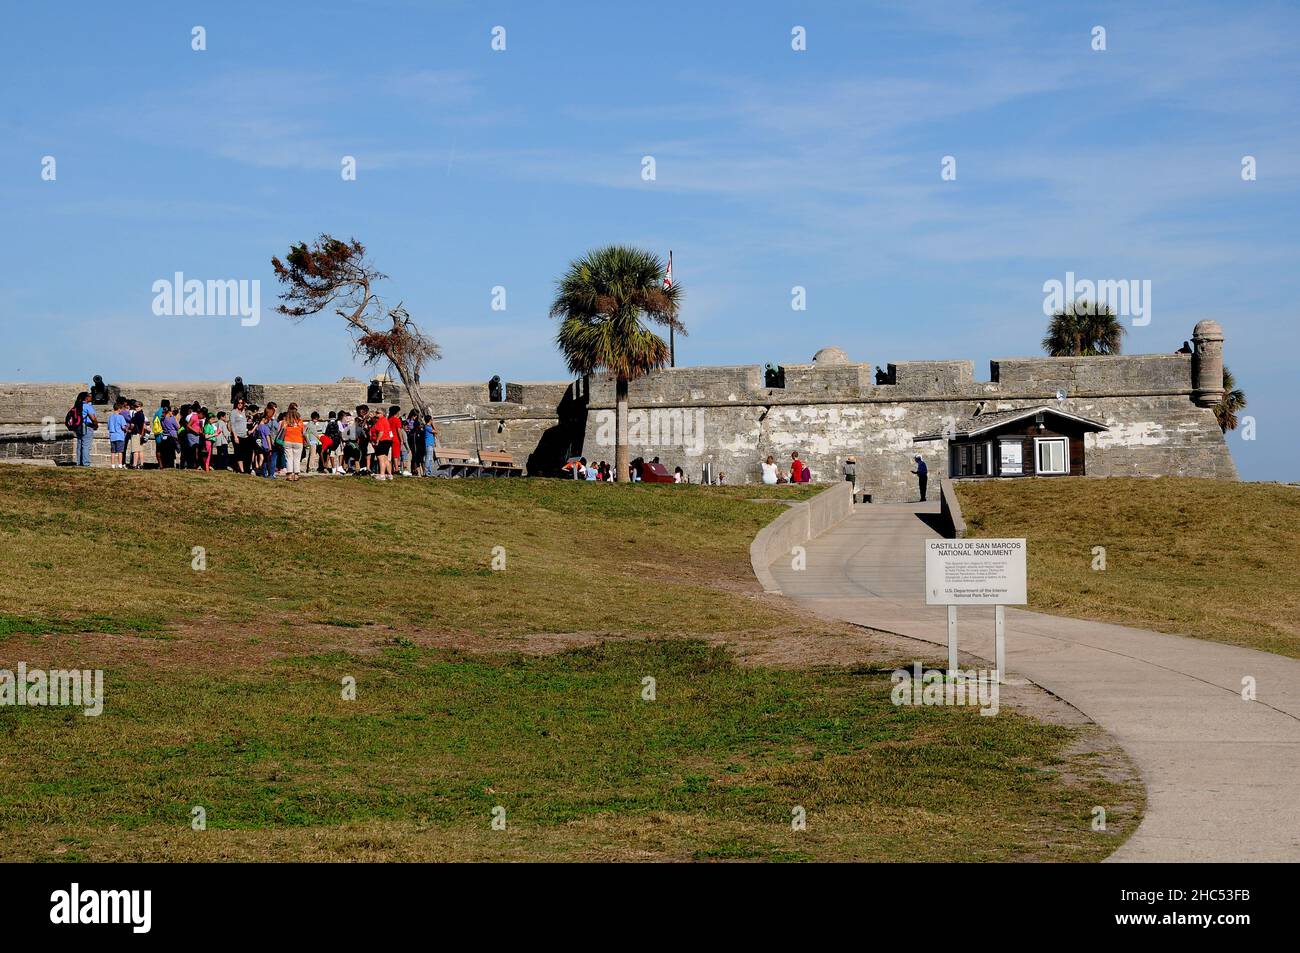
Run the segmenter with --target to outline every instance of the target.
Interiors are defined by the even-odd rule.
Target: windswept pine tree
[[[440,347],[415,324],[401,303],[388,309],[374,290],[374,285],[387,278],[366,257],[365,247],[354,238],[348,243],[323,233],[310,247],[304,241],[291,246],[284,260],[271,258],[276,277],[284,287],[276,310],[298,321],[335,304],[335,312],[347,322],[352,333],[356,354],[372,365],[385,364],[397,372],[413,405],[425,414],[428,407],[419,390],[420,371],[427,362],[441,358]]]

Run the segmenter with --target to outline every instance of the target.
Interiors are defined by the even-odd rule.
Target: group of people
[[[769,454],[765,461],[761,463],[761,477],[764,484],[772,485],[792,483],[794,484],[811,482],[811,470],[799,457],[798,451],[793,451],[791,455],[791,464],[788,474],[782,472],[775,460],[774,456]]]
[[[563,474],[572,479],[594,482],[615,482],[615,468],[605,461],[589,462],[584,455],[570,460],[561,469]],[[643,472],[646,462],[641,457],[629,462],[628,471],[628,482],[644,482]],[[672,475],[672,482],[678,484],[690,483],[689,478],[680,466],[676,466]],[[715,479],[718,484],[725,483],[725,474],[719,473]],[[657,466],[661,462],[657,455],[649,462]]]
[[[431,416],[414,409],[403,416],[400,406],[372,409],[367,405],[356,406],[354,414],[345,410],[331,411],[323,418],[317,410],[305,416],[294,402],[281,412],[273,401],[260,408],[238,397],[229,413],[223,410],[213,412],[196,400],[174,408],[166,398],[150,415],[138,400],[117,399],[106,420],[112,469],[144,469],[145,443],[153,443],[155,464],[162,469],[227,470],[270,478],[281,476],[295,482],[303,473],[348,474],[391,480],[396,474],[434,476],[439,429]],[[77,463],[89,467],[91,441],[101,422],[88,392],[80,392],[64,423],[77,437]]]

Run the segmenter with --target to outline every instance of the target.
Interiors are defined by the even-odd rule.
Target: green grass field
[[[1055,478],[1051,479],[958,483],[958,491],[970,536],[1028,538],[1030,608],[1247,646],[1292,657],[1300,657],[1300,593],[1295,562],[1300,551],[1300,487],[1195,479]],[[1105,569],[1094,569],[1094,547],[1104,547]]]
[[[751,500],[813,490],[591,485],[539,480],[370,482],[346,479],[266,483],[221,474],[137,473],[0,467],[0,667],[104,668],[106,703],[99,718],[66,708],[0,707],[0,857],[44,860],[361,859],[1099,860],[1135,828],[1143,795],[1089,728],[1045,724],[1007,709],[990,719],[971,709],[894,707],[889,698],[893,649],[867,647],[863,632],[805,618],[760,593],[748,566],[748,541],[780,508]],[[1090,830],[1093,806],[1107,806],[1108,832]],[[191,829],[193,808],[206,810],[207,830]],[[807,811],[807,830],[791,830],[794,809]],[[504,548],[505,570],[492,569],[494,547]],[[655,700],[641,698],[646,676],[655,679]],[[505,830],[492,829],[493,809],[504,810]],[[346,679],[355,680],[355,701],[341,697]]]

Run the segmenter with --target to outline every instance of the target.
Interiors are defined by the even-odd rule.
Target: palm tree
[[[681,286],[664,287],[663,262],[653,253],[625,246],[609,246],[594,250],[572,262],[559,281],[550,316],[562,319],[556,341],[572,372],[585,376],[602,369],[614,376],[616,387],[616,428],[615,473],[617,481],[628,480],[628,382],[664,366],[668,359],[668,345],[642,322],[642,317],[682,334],[687,333],[677,317]]]
[[[1081,299],[1057,311],[1052,315],[1048,331],[1042,342],[1042,347],[1051,356],[1088,356],[1120,354],[1121,342],[1125,329],[1108,304],[1097,305]]]
[[[1235,430],[1238,425],[1238,412],[1245,408],[1247,404],[1247,399],[1243,391],[1236,387],[1235,378],[1225,364],[1222,375],[1224,395],[1214,407],[1214,413],[1222,431]]]

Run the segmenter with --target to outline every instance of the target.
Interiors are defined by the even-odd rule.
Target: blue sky
[[[380,1],[299,6],[258,3],[7,4],[0,25],[0,211],[0,324],[5,336],[0,380],[161,379],[329,380],[362,374],[339,320],[323,315],[298,326],[271,311],[276,290],[269,257],[322,232],[360,238],[390,280],[385,287],[444,347],[425,379],[567,379],[546,313],[556,277],[573,256],[615,241],[673,253],[690,337],[679,343],[679,363],[797,362],[834,343],[860,361],[972,358],[982,380],[991,357],[1036,354],[1043,329],[1043,282],[1066,277],[1151,280],[1151,323],[1128,332],[1126,352],[1175,351],[1203,316],[1225,325],[1227,359],[1248,395],[1258,439],[1228,438],[1244,478],[1300,480],[1295,391],[1300,329],[1295,283],[1300,271],[1300,10],[1292,4],[673,3],[449,3]],[[190,278],[261,280],[263,320],[253,328],[235,318],[154,316],[152,282],[180,271]],[[790,309],[794,285],[807,288],[807,311]],[[941,181],[942,156],[956,157],[957,179]],[[340,177],[342,156],[357,158],[356,181]],[[793,26],[806,27],[807,50],[791,50]],[[192,26],[205,27],[207,50],[191,50]],[[1256,157],[1257,180],[1241,180],[1244,155]],[[41,158],[56,158],[57,179],[41,180]],[[491,29],[506,28],[506,51],[491,50]],[[641,179],[642,156],[656,158],[656,180]],[[506,287],[506,311],[490,308],[495,285]],[[1107,50],[1093,51],[1091,30],[1104,26]]]

